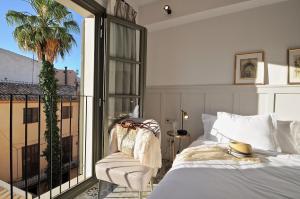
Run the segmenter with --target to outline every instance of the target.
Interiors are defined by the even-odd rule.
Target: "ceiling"
[[[153,2],[160,1],[158,0],[134,0],[135,2],[138,6],[142,6]]]

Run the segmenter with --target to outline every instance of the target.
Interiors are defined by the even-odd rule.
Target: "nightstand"
[[[175,132],[172,130],[168,131],[167,130],[167,134],[170,138],[171,137],[170,147],[171,151],[172,155],[171,153],[172,160],[174,160],[176,156],[177,153],[178,154],[181,150],[182,146],[181,145],[183,140],[188,140],[189,144],[191,141],[191,137],[189,133],[188,133],[185,135],[180,135],[176,133],[178,132]],[[178,140],[179,144],[178,149],[176,154],[175,144],[176,140]]]

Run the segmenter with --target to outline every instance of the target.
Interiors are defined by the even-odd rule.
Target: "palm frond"
[[[78,33],[80,32],[80,29],[76,21],[72,20],[71,21],[67,21],[63,23],[63,26],[67,29],[73,32]]]
[[[35,47],[34,31],[33,30],[32,26],[29,24],[26,24],[16,27],[13,33],[14,38],[17,42],[19,47],[20,48],[25,51],[34,51]]]
[[[60,4],[56,2],[55,2],[49,6],[49,10],[50,10],[48,14],[49,14],[51,18],[52,18],[57,22],[59,23],[65,19],[72,19],[72,16],[70,16],[70,13],[67,8]]]
[[[27,13],[23,12],[19,12],[11,10],[9,10],[6,15],[6,20],[9,25],[17,25],[17,26],[21,25],[25,23],[28,23],[28,20],[30,16]]]
[[[16,26],[14,33],[14,37],[17,42],[19,47],[24,50],[36,52],[40,60],[45,55],[48,60],[52,63],[57,56],[61,56],[63,58],[65,54],[70,52],[71,48],[76,45],[76,41],[71,33],[79,33],[80,29],[76,21],[73,20],[72,14],[67,8],[53,0],[27,0],[35,12],[35,16],[26,12],[8,11],[6,15],[6,20],[9,25]]]

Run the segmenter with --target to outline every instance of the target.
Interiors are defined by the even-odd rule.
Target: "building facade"
[[[12,152],[12,162],[13,182],[15,186],[22,189],[25,185],[25,175],[31,193],[37,193],[38,175],[43,186],[40,191],[44,192],[46,188],[47,177],[45,172],[47,167],[47,162],[43,154],[47,145],[44,134],[46,129],[46,117],[43,110],[44,104],[43,104],[41,88],[39,86],[39,74],[42,66],[40,62],[4,49],[0,49],[0,152],[1,161],[0,168],[0,180],[10,183],[10,152]],[[73,173],[77,170],[79,163],[79,132],[79,102],[78,93],[80,80],[75,71],[69,70],[65,66],[65,70],[55,69],[58,87],[59,103],[57,104],[58,110],[57,112],[61,146],[61,157],[62,181],[64,182],[71,178]],[[12,137],[12,148],[10,148],[10,143]],[[25,110],[26,100],[27,95],[27,108]],[[27,137],[24,135],[27,130]],[[12,106],[12,112],[9,110]],[[27,156],[24,154],[27,150]],[[40,104],[38,98],[40,96]],[[41,108],[39,111],[39,104]]]
[[[40,95],[38,86],[22,84],[4,83],[0,83],[0,144],[0,155],[2,162],[0,165],[0,180],[10,182],[10,139],[12,135],[13,175],[13,180],[15,185],[20,188],[24,187],[25,169],[25,144],[27,141],[27,175],[29,187],[36,189],[38,175],[40,174],[41,180],[46,180],[46,176],[45,172],[47,165],[43,152],[47,145],[44,135],[46,129],[45,114],[43,110],[44,103],[40,100],[41,109],[39,111],[39,101],[37,96]],[[62,171],[66,166],[76,168],[78,164],[78,134],[79,128],[78,124],[79,118],[79,103],[78,99],[75,95],[76,91],[74,87],[66,86],[59,86],[59,94],[62,96],[73,96],[72,98],[66,97],[62,98],[57,105],[58,126],[60,130],[62,152]],[[67,180],[69,174],[68,171],[63,174],[62,178]],[[27,124],[27,139],[24,132]],[[25,97],[27,93],[27,112]],[[12,112],[10,112],[10,106],[12,106]],[[12,130],[10,130],[10,124],[12,124]],[[39,137],[39,126],[40,128],[40,140]],[[40,114],[40,123],[39,120],[39,112]],[[38,150],[40,145],[40,152]]]
[[[39,84],[39,76],[41,69],[42,65],[40,61],[38,61],[33,58],[29,58],[13,52],[0,48],[0,71],[1,69],[0,78],[0,82],[16,83],[31,84]],[[63,69],[55,69],[57,82],[59,84],[57,85],[79,86],[80,79],[79,78],[76,71],[72,70],[68,70],[68,66]]]
[[[3,82],[28,83],[26,84],[38,84],[39,82],[39,76],[41,67],[41,63],[37,61],[10,51],[3,49],[0,48],[0,71],[1,69],[0,77],[0,81]]]

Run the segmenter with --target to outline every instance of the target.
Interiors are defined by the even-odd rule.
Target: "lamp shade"
[[[185,119],[186,121],[189,117],[188,113],[186,111],[182,110],[181,111],[181,129],[176,132],[180,135],[186,135],[187,133],[187,131],[183,129],[183,124]]]
[[[190,116],[186,113],[188,112],[183,111],[183,118],[187,120],[189,117]]]

